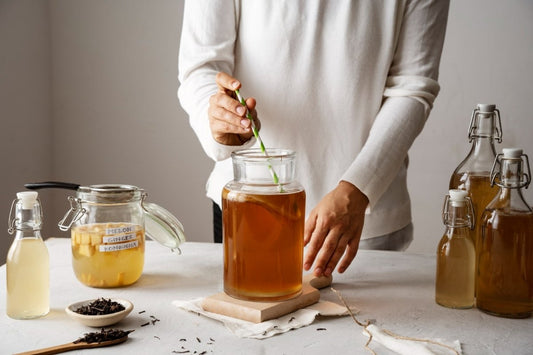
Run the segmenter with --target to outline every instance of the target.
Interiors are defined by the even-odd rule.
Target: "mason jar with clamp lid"
[[[185,239],[182,224],[169,212],[160,206],[145,201],[147,194],[143,189],[130,185],[92,185],[78,187],[76,197],[69,196],[70,208],[58,225],[62,231],[71,230],[72,259],[73,269],[78,280],[87,286],[105,288],[126,286],[134,283],[140,278],[144,266],[145,234],[172,250],[179,251],[179,246]]]

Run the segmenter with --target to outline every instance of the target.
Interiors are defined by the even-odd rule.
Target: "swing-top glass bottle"
[[[499,316],[514,318],[526,318],[531,316],[533,312],[533,211],[524,199],[521,188],[527,188],[531,180],[531,174],[527,155],[523,154],[521,149],[503,149],[503,154],[499,154],[495,160],[491,177],[491,182],[499,186],[498,194],[486,208],[482,217],[482,227],[477,249],[478,266],[476,281],[476,304],[479,309],[487,313]]]
[[[473,204],[475,219],[475,228],[470,231],[470,236],[475,245],[481,224],[480,223],[481,216],[486,206],[494,197],[499,189],[492,187],[490,181],[490,174],[492,166],[496,156],[496,152],[494,142],[502,143],[502,130],[499,110],[492,104],[478,104],[472,113],[469,127],[468,136],[469,140],[472,144],[470,151],[466,157],[458,166],[452,174],[449,185],[449,189],[459,189],[466,190]]]
[[[437,259],[435,293],[435,302],[443,306],[453,308],[471,308],[474,304],[475,266],[475,252],[474,245],[470,237],[470,232],[474,225],[474,217],[472,203],[465,190],[454,189],[449,191],[444,203],[442,216],[445,227],[445,232],[437,247]]]
[[[8,252],[6,264],[6,281],[7,286],[6,299],[6,312],[9,317],[16,319],[30,319],[45,316],[49,311],[49,254],[40,232],[42,223],[42,208],[38,198],[38,193],[33,191],[17,192],[17,199],[13,201],[9,219],[9,227],[8,232],[11,234],[15,233],[15,238]]]

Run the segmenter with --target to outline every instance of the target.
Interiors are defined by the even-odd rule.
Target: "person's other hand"
[[[368,204],[368,198],[354,185],[345,181],[341,181],[336,188],[327,194],[316,206],[311,212],[305,224],[304,235],[304,244],[308,246],[304,260],[304,269],[308,271],[316,260],[315,268],[313,272],[315,276],[330,276],[343,256],[338,268],[339,273],[344,272],[356,256],[364,222],[365,211]]]
[[[234,90],[238,89],[242,86],[238,80],[223,72],[219,72],[216,77],[216,82],[218,86],[218,92],[211,96],[209,101],[208,114],[210,128],[213,137],[218,143],[226,145],[241,145],[250,139],[253,134],[251,127],[251,121],[246,118],[246,109],[235,97]],[[255,108],[257,102],[252,98],[247,98],[246,104],[253,118],[257,129],[259,130],[260,125]]]

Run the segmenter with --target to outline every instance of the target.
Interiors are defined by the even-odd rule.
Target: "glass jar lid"
[[[182,224],[174,215],[164,208],[154,203],[143,202],[143,209],[145,213],[145,231],[147,236],[172,250],[181,253],[179,246],[185,239],[184,229]]]
[[[99,185],[80,186],[77,191],[77,196],[83,201],[97,203],[125,203],[140,200],[145,195],[144,190],[133,185],[113,184],[103,184]]]

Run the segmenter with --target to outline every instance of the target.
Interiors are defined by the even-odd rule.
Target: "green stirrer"
[[[235,93],[239,101],[246,109],[246,118],[250,120],[251,124],[252,131],[255,137],[259,143],[261,151],[267,158],[271,158],[270,157],[267,152],[263,142],[259,135],[258,131],[256,127],[252,116],[248,108],[244,99],[240,94],[238,89],[236,88]],[[278,185],[280,192],[284,192],[283,188],[280,183],[277,175],[270,163],[269,162],[268,167],[273,179],[274,183]]]

